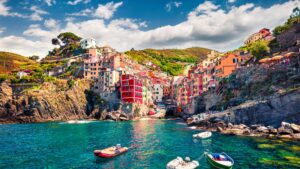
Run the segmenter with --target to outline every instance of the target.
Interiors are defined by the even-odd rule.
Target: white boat
[[[168,169],[194,169],[198,167],[199,166],[199,162],[194,160],[192,161],[189,160],[189,158],[186,158],[186,160],[184,160],[180,157],[177,157],[177,158],[169,162],[166,167]]]
[[[193,138],[202,138],[203,139],[211,137],[212,133],[210,132],[200,132],[202,133],[195,134],[194,133]]]
[[[196,126],[187,127],[190,129],[195,130],[198,128]]]

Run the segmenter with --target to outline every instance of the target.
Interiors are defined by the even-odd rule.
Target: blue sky
[[[251,0],[174,0],[121,0],[117,1],[105,0],[0,0],[0,50],[15,52],[29,56],[35,54],[43,56],[55,46],[51,46],[51,38],[57,36],[60,32],[71,31],[79,35],[84,38],[94,37],[99,45],[104,45],[108,44],[120,51],[124,51],[133,48],[139,49],[148,48],[184,48],[198,46],[210,48],[222,51],[230,50],[239,47],[247,36],[257,31],[261,28],[266,27],[272,29],[277,25],[282,24],[288,17],[291,13],[293,8],[299,5],[299,0]]]

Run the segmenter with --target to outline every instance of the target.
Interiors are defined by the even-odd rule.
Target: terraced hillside
[[[179,49],[165,49],[159,50],[153,49],[135,50],[131,50],[124,53],[128,55],[139,63],[145,65],[149,64],[150,62],[155,65],[159,67],[162,71],[169,73],[171,75],[178,75],[183,73],[184,68],[186,65],[195,64],[201,61],[206,58],[206,55],[212,50],[204,48],[194,47],[195,48]]]
[[[0,51],[0,74],[5,74],[10,73],[19,69],[26,69],[26,68],[30,69],[37,66],[37,62],[34,61],[29,59],[28,58],[18,54],[8,52],[4,52]]]

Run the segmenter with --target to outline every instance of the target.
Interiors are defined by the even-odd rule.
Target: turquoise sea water
[[[235,169],[273,169],[278,168],[291,169],[300,167],[300,142],[286,142],[279,140],[270,140],[259,138],[228,136],[221,135],[214,132],[212,138],[205,140],[194,140],[191,135],[200,131],[188,129],[184,124],[177,121],[157,120],[151,120],[149,121],[123,122],[95,122],[84,124],[49,123],[0,125],[0,168],[83,168],[124,169],[156,169],[165,168],[167,162],[179,156],[190,156],[192,159],[200,157],[204,150],[209,150],[215,152],[227,152],[235,161]],[[137,147],[122,155],[110,160],[103,161],[94,157],[93,152],[96,149],[101,149],[119,143],[125,146],[137,145]],[[211,168],[203,157],[200,161],[201,168]]]

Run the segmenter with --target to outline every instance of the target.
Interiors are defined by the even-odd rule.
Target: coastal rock
[[[292,130],[296,133],[300,133],[300,126],[292,123],[290,126]]]
[[[244,130],[243,130],[236,128],[229,128],[231,129],[227,129],[220,131],[224,134],[231,135],[243,135],[244,134]]]
[[[291,124],[286,122],[282,122],[281,125],[281,127],[288,128],[286,129],[291,129]]]
[[[222,133],[223,132],[223,128],[221,127],[217,127],[217,131]]]
[[[277,135],[278,132],[277,129],[270,129],[269,132],[270,134]]]
[[[123,121],[127,121],[131,119],[128,117],[129,116],[123,113],[121,113],[119,117],[120,120]]]
[[[292,139],[294,137],[291,135],[286,134],[284,135],[280,135],[279,138],[288,139]]]
[[[300,140],[300,133],[295,133],[297,134],[293,134],[292,137],[295,139]]]
[[[265,133],[269,133],[269,129],[268,128],[264,126],[261,126],[257,128],[256,131],[259,132]]]
[[[293,134],[293,130],[291,129],[286,128],[282,127],[280,127],[279,129],[278,127],[278,132],[280,135]]]

